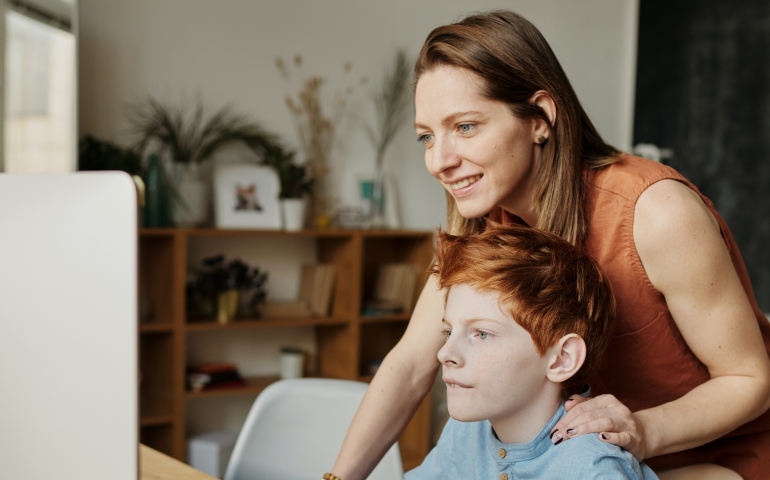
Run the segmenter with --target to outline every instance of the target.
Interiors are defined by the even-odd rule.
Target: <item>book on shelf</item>
[[[309,317],[313,315],[308,305],[304,301],[284,302],[269,301],[259,307],[262,318],[293,317]]]
[[[415,289],[419,270],[411,263],[390,263],[381,265],[378,271],[374,291],[374,298],[364,306],[363,315],[368,316],[380,316],[411,312],[415,297]]]
[[[188,386],[191,391],[196,392],[218,389],[246,387],[246,382],[238,371],[237,366],[232,363],[214,363],[191,366],[187,368],[187,380]]]
[[[329,315],[332,302],[336,277],[336,267],[332,264],[303,264],[300,281],[299,302],[306,305],[312,316],[325,317]]]

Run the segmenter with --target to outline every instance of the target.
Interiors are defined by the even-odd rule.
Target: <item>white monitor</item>
[[[116,172],[92,172],[52,175],[0,175],[0,478],[34,480],[136,480],[138,476],[137,203],[135,184],[128,175]]]

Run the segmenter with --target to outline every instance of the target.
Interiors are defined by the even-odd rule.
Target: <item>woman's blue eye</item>
[[[424,134],[418,136],[417,140],[419,143],[426,144],[430,142],[432,138],[432,135],[428,134]]]
[[[443,330],[442,333],[445,337],[445,338],[449,338],[451,334],[451,330]]]
[[[480,339],[484,340],[488,338],[489,334],[488,332],[483,331],[479,331],[478,334]]]
[[[462,124],[458,126],[458,129],[461,133],[465,134],[469,133],[474,129],[475,125],[473,124]]]

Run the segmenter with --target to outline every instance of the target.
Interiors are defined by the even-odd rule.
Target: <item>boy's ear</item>
[[[573,333],[564,336],[552,347],[546,352],[549,357],[548,369],[546,375],[549,380],[555,383],[561,383],[567,380],[576,374],[582,366],[586,358],[586,345],[583,339],[578,335]]]

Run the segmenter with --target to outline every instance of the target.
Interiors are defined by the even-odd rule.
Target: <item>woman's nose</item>
[[[426,151],[426,161],[428,170],[432,175],[437,177],[446,171],[456,167],[460,165],[461,159],[456,150],[450,138],[436,137],[434,145],[432,149]]]

